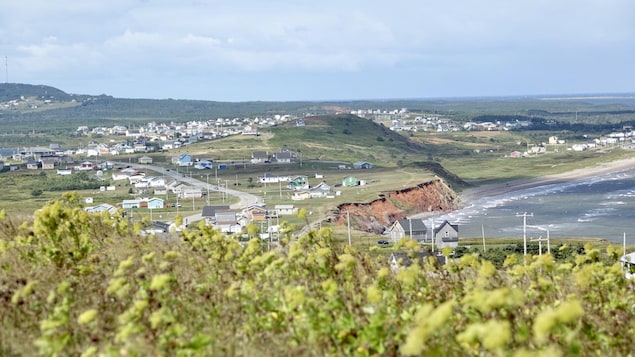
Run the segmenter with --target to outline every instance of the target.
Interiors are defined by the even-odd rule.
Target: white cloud
[[[343,78],[357,73],[361,76],[378,76],[385,72],[388,77],[403,80],[415,77],[437,88],[455,89],[460,96],[464,88],[488,85],[483,90],[493,92],[498,88],[513,88],[509,78],[530,78],[537,83],[541,75],[559,75],[564,80],[576,77],[592,55],[597,67],[612,66],[607,75],[620,70],[623,78],[615,85],[623,89],[624,77],[635,79],[626,65],[635,55],[635,35],[630,18],[635,11],[635,3],[625,0],[506,1],[502,0],[483,1],[459,0],[450,2],[394,0],[389,2],[374,0],[325,1],[291,0],[265,1],[156,1],[120,0],[97,2],[27,0],[3,5],[5,11],[0,14],[0,54],[9,56],[14,78],[21,78],[25,81],[79,77],[74,83],[85,82],[91,77],[99,78],[107,93],[109,80],[129,81],[137,75],[156,76],[166,73],[179,73],[172,80],[204,80],[206,75],[217,79],[224,72],[254,77],[258,73],[285,78],[320,78],[322,73]],[[597,87],[610,87],[610,79],[593,78]],[[523,83],[516,83],[516,93],[523,94]],[[472,84],[461,83],[461,79],[472,80]],[[588,83],[589,91],[595,84]]]

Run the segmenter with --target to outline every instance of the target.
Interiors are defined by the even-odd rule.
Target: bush
[[[338,244],[330,229],[313,230],[295,240],[288,225],[282,224],[280,248],[270,250],[257,238],[244,245],[205,224],[184,230],[176,240],[161,240],[144,235],[121,214],[113,216],[90,214],[81,209],[76,195],[67,195],[44,206],[31,221],[16,225],[0,211],[0,341],[0,354],[5,355],[276,355],[579,355],[589,352],[600,355],[628,355],[635,347],[632,301],[633,281],[625,280],[621,266],[614,263],[619,253],[613,248],[604,253],[590,247],[574,252],[570,262],[558,264],[550,255],[522,257],[510,254],[500,268],[462,250],[463,256],[440,266],[427,259],[409,266],[391,265],[387,257]],[[419,248],[415,241],[402,240],[393,247],[414,257]]]

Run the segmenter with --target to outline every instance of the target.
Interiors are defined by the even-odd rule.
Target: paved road
[[[193,177],[191,177],[173,170],[154,165],[122,162],[115,162],[116,165],[129,166],[140,171],[145,170],[151,170],[163,176],[173,178],[181,182],[187,183],[188,185],[201,188],[203,190],[207,190],[217,192],[222,192],[239,198],[239,202],[231,205],[230,208],[237,209],[248,207],[250,205],[260,202],[260,198],[255,195],[215,185],[209,184]],[[202,219],[201,214],[200,213],[188,217],[184,217],[184,222],[191,223]],[[204,172],[208,172],[201,170],[199,174]]]

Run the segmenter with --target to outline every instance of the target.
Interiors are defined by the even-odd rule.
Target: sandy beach
[[[536,187],[558,183],[595,176],[607,173],[618,171],[635,167],[635,158],[631,158],[599,164],[595,166],[571,171],[559,174],[523,180],[516,180],[498,184],[489,184],[467,189],[461,193],[461,201],[464,205],[468,204],[474,200],[485,197],[494,196],[518,190]]]

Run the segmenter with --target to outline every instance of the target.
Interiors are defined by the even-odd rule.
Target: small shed
[[[139,158],[138,161],[139,164],[152,164],[153,162],[153,158],[149,156],[143,156]]]

